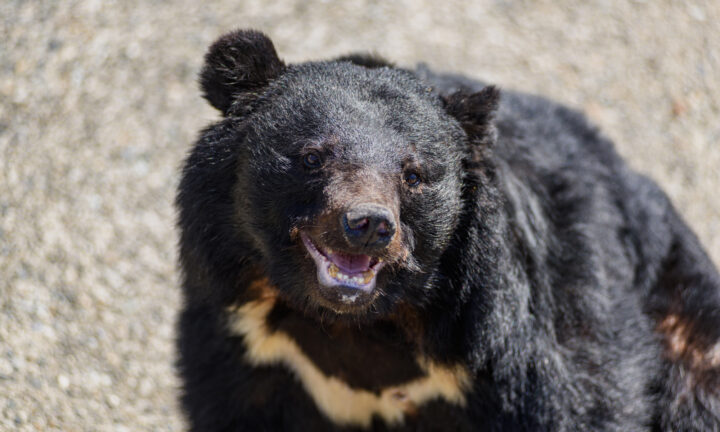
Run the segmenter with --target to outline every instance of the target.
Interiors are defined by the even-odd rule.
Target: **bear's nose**
[[[346,238],[350,245],[356,247],[373,249],[386,246],[395,234],[395,225],[392,212],[386,207],[376,204],[361,204],[351,208],[345,213],[340,216],[340,223]]]

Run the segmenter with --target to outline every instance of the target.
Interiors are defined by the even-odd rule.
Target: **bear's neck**
[[[374,418],[379,417],[390,423],[402,422],[406,416],[414,416],[426,403],[435,402],[461,407],[466,404],[468,391],[472,389],[472,377],[466,365],[441,363],[422,355],[417,344],[408,338],[405,330],[390,320],[359,326],[353,326],[337,321],[325,324],[304,316],[286,305],[275,295],[270,293],[227,308],[228,328],[231,335],[241,337],[244,348],[243,361],[252,367],[264,367],[281,368],[292,374],[320,410],[330,419],[339,424],[370,425]]]
[[[385,388],[402,384],[421,377],[425,374],[418,361],[420,354],[416,341],[410,339],[407,330],[401,328],[392,320],[378,321],[360,326],[342,322],[323,323],[311,318],[304,316],[278,301],[274,305],[267,317],[268,329],[272,332],[280,332],[289,336],[318,369],[328,376],[335,376],[352,387],[377,392]]]

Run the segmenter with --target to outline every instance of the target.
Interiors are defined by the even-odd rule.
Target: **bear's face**
[[[463,206],[464,162],[468,157],[468,139],[460,123],[447,112],[444,102],[408,72],[388,67],[369,68],[346,62],[327,62],[285,66],[277,58],[268,39],[254,32],[237,32],[222,39],[211,48],[202,77],[206,97],[228,117],[240,142],[233,200],[237,226],[259,251],[263,268],[284,299],[299,308],[358,316],[387,314],[398,301],[410,299],[421,301],[431,298],[430,284],[434,269],[455,232]]]
[[[269,85],[267,99],[245,118],[244,146],[248,151],[241,156],[239,178],[245,199],[240,198],[238,210],[248,222],[248,231],[262,251],[272,279],[280,290],[302,302],[307,300],[343,313],[364,308],[380,297],[388,299],[402,297],[402,291],[423,283],[429,269],[447,246],[461,210],[463,132],[443,110],[440,101],[405,73],[390,69],[368,69],[347,63],[326,63],[294,67]]]

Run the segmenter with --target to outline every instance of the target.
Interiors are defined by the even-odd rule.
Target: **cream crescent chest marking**
[[[337,424],[369,427],[374,415],[379,417],[389,424],[403,423],[406,415],[430,400],[440,398],[459,406],[465,406],[465,389],[469,388],[470,378],[466,369],[461,366],[448,367],[421,359],[417,360],[427,375],[403,384],[386,388],[378,394],[366,390],[353,388],[336,377],[327,375],[318,368],[291,337],[280,331],[272,331],[267,327],[266,318],[275,304],[275,299],[266,297],[228,309],[230,330],[235,334],[243,337],[246,347],[245,361],[255,366],[268,365],[282,365],[291,370],[318,407],[326,416]]]

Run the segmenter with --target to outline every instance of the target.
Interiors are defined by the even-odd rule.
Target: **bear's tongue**
[[[370,269],[370,265],[371,257],[367,255],[359,254],[358,255],[339,252],[333,252],[328,254],[328,259],[339,268],[342,272],[351,274],[364,272]]]

